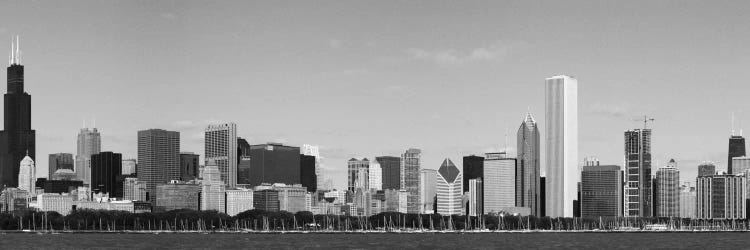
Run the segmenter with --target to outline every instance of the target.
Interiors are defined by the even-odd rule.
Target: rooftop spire
[[[11,48],[9,62],[10,65],[20,65],[21,63],[20,39],[19,37],[20,36],[16,36],[15,39],[11,38]]]

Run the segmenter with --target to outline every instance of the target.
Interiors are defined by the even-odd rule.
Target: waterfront
[[[220,234],[165,233],[159,234],[98,233],[69,233],[55,234],[9,233],[0,235],[0,244],[18,249],[102,249],[121,249],[125,248],[148,249],[160,248],[179,249],[237,249],[241,248],[266,249],[393,249],[428,249],[432,248],[445,249],[571,249],[641,249],[646,248],[669,249],[682,249],[686,248],[703,249],[709,248],[722,249],[741,249],[747,247],[748,232],[670,232],[594,233],[542,233],[434,233],[412,234],[379,233],[367,234],[321,234],[315,233],[297,234]]]

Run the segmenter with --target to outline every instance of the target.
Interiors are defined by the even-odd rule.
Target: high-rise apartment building
[[[213,124],[208,126],[205,131],[205,152],[204,156],[206,162],[212,160],[216,163],[221,174],[221,180],[229,187],[234,188],[237,183],[237,162],[238,164],[237,127],[235,123],[226,123],[224,124]]]
[[[685,184],[681,185],[680,190],[680,196],[679,200],[680,204],[679,206],[680,212],[680,218],[696,218],[696,191],[695,187],[691,185],[691,182],[685,182]]]
[[[361,173],[361,171],[367,172],[369,169],[369,160],[366,158],[359,160],[355,158],[351,158],[351,159],[347,161],[347,184],[348,190],[354,192],[357,186],[361,186],[365,185],[364,182],[367,182],[367,185],[369,185],[369,178],[366,173]],[[362,178],[368,178],[366,179],[360,179]]]
[[[451,160],[446,158],[441,165],[437,172],[437,212],[442,215],[458,215],[463,214],[462,209],[462,178],[460,170],[455,166]]]
[[[258,186],[264,183],[282,183],[291,185],[296,184],[301,184],[300,167],[300,148],[298,147],[284,145],[277,143],[266,143],[268,144],[251,145],[250,152],[251,163],[250,186]]]
[[[540,141],[539,130],[535,121],[532,115],[528,113],[518,129],[517,136],[517,153],[516,184],[516,207],[529,207],[532,215],[539,215],[539,193],[540,161]]]
[[[116,197],[121,198],[123,194],[122,192],[123,182],[118,180],[118,178],[121,174],[122,155],[120,153],[106,152],[101,152],[91,156],[90,164],[91,168],[91,190],[95,193],[107,193],[111,197]]]
[[[515,183],[516,158],[507,158],[505,152],[487,153],[484,162],[484,174],[483,183],[484,185],[483,196],[484,213],[497,213],[505,211],[515,206],[516,190],[515,192],[516,182]]]
[[[399,157],[391,156],[381,156],[374,158],[381,167],[382,173],[382,190],[391,189],[398,190],[402,188],[401,185],[401,177],[402,175],[400,163],[401,159]]]
[[[74,166],[73,155],[69,153],[57,153],[53,154],[49,154],[48,167],[48,178],[51,178],[57,170],[62,169],[68,169],[74,172]]]
[[[607,165],[603,166],[596,165],[592,166],[584,166],[581,175],[581,217],[617,217],[622,216],[623,205],[622,186],[623,181],[621,167],[614,165]]]
[[[733,157],[739,157],[746,156],[745,138],[741,136],[734,135],[734,131],[732,131],[732,134],[729,139],[728,149],[727,174],[738,174],[741,172],[735,172],[733,168]]]
[[[434,213],[434,203],[436,195],[437,179],[437,170],[433,169],[420,169],[420,214],[430,214]]]
[[[656,213],[656,217],[680,217],[680,172],[676,165],[675,159],[671,159],[667,165],[668,166],[661,167],[656,171],[655,186],[656,190],[654,200],[655,209]]]
[[[714,175],[712,176],[704,176],[698,177],[696,183],[697,197],[696,201],[697,205],[696,215],[698,219],[746,219],[746,182],[747,180],[745,176],[725,175]]]
[[[625,131],[625,158],[626,162],[625,171],[625,199],[626,201],[624,215],[630,217],[652,217],[653,203],[651,173],[651,129],[636,129],[634,130]]]
[[[138,131],[137,135],[138,139],[137,163],[137,176],[139,180],[145,182],[147,186],[147,193],[154,194],[158,185],[168,183],[172,180],[180,180],[180,133],[175,131],[169,131],[161,129],[150,129],[146,130]]]
[[[79,176],[80,179],[86,184],[91,184],[91,172],[90,159],[92,154],[98,154],[101,150],[101,136],[99,132],[96,128],[81,128],[77,137],[77,149],[75,163],[75,171]]]
[[[573,208],[573,201],[577,199],[577,186],[580,176],[578,169],[578,104],[577,100],[578,82],[575,78],[561,75],[547,78],[545,82],[545,119],[547,123],[545,127],[546,147],[546,187],[547,191],[546,198],[546,215],[553,217],[572,217],[574,213]],[[487,187],[490,180],[485,177],[485,193],[487,193]]]
[[[199,155],[192,152],[179,152],[179,172],[180,180],[184,181],[188,181],[193,180],[199,177],[200,162],[199,161]]]
[[[10,64],[7,68],[7,91],[4,96],[4,130],[0,132],[0,187],[18,187],[19,164],[26,155],[35,160],[35,131],[31,127],[31,96],[24,90],[24,67],[21,63],[21,54],[19,46],[20,42],[18,37],[16,37],[15,45],[12,45],[11,50]]]
[[[403,189],[407,191],[407,213],[411,213],[414,214],[419,213],[420,209],[419,203],[420,199],[420,190],[419,192],[420,183],[419,172],[421,168],[421,150],[412,148],[411,148],[401,155],[402,183]]]

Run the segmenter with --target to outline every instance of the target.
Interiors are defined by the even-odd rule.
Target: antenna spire
[[[735,120],[734,112],[731,112],[731,136],[734,136],[735,134],[734,124]]]

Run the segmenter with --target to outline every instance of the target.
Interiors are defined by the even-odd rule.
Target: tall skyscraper
[[[463,179],[463,192],[469,192],[470,187],[468,184],[470,179],[483,178],[484,176],[484,172],[483,167],[485,158],[481,156],[472,155],[468,156],[463,156],[463,169],[462,173]]]
[[[572,217],[574,213],[573,208],[573,201],[577,199],[577,184],[580,178],[580,174],[578,170],[578,106],[577,97],[578,83],[576,79],[568,76],[561,75],[547,78],[545,84],[545,115],[547,124],[546,128],[546,179],[547,183],[546,206],[546,216],[557,217]],[[485,179],[485,193],[487,187],[490,180]]]
[[[238,158],[237,153],[238,149],[237,142],[237,126],[233,123],[224,123],[226,124],[209,125],[205,131],[205,153],[204,155],[206,163],[211,160],[215,161],[221,174],[221,180],[229,187],[234,188],[237,183],[237,168]]]
[[[651,217],[653,206],[652,200],[651,163],[651,129],[635,129],[633,130],[625,131],[624,136],[625,140],[625,154],[626,164],[625,171],[626,175],[625,194],[626,206],[625,216],[632,217]]]
[[[696,190],[694,186],[691,186],[691,182],[685,182],[680,188],[680,196],[679,200],[680,204],[679,206],[680,212],[680,218],[696,218]]]
[[[123,182],[118,180],[118,176],[121,176],[122,155],[120,153],[106,152],[101,152],[91,156],[91,189],[93,193],[107,193],[111,197],[116,197],[121,198],[123,194],[122,185],[123,187]]]
[[[147,130],[138,131],[137,172],[138,179],[146,183],[147,187],[147,192],[152,195],[149,197],[155,197],[156,187],[159,185],[168,183],[172,180],[180,180],[180,136],[179,132],[160,129],[149,129]]]
[[[238,148],[237,157],[238,161],[237,166],[237,184],[250,184],[251,174],[251,164],[250,149],[251,147],[247,140],[238,137],[237,140]]]
[[[728,155],[728,159],[727,163],[728,165],[727,170],[728,174],[739,174],[739,172],[735,173],[733,170],[733,163],[732,158],[746,156],[745,139],[744,137],[734,135],[734,131],[732,131],[733,134],[729,137]]]
[[[668,166],[661,167],[656,171],[655,186],[656,190],[654,200],[654,204],[656,207],[656,217],[680,217],[680,172],[676,165],[675,159],[671,159],[667,165]]]
[[[320,155],[318,146],[308,144],[304,144],[302,148],[301,147],[302,154],[307,155],[314,156],[316,160],[315,165],[315,174],[317,179],[316,182],[318,186],[316,189],[325,190],[324,184],[325,180],[324,172],[323,159]]]
[[[185,181],[189,181],[195,179],[199,177],[199,170],[200,166],[199,159],[199,155],[192,152],[180,152],[179,156],[180,158],[179,166],[180,172],[180,180]]]
[[[746,219],[746,190],[747,180],[745,176],[725,175],[714,175],[712,176],[702,176],[698,177],[696,182],[697,196],[697,219]]]
[[[360,179],[360,177],[364,177],[368,175],[364,175],[360,174],[360,169],[364,169],[366,172],[369,168],[369,160],[366,158],[359,160],[355,158],[351,158],[351,159],[347,161],[347,184],[348,190],[354,192],[357,186],[358,185],[362,185],[363,182],[369,182],[369,177],[366,179]]]
[[[484,210],[485,213],[497,213],[506,211],[510,208],[515,207],[515,193],[516,181],[515,183],[516,158],[507,158],[505,152],[487,153],[485,157],[484,166],[484,188],[483,192],[484,196],[483,200]]]
[[[461,173],[451,160],[446,158],[441,165],[437,172],[437,209],[439,214],[444,215],[457,215],[462,214],[462,178]]]
[[[4,130],[0,132],[0,187],[18,187],[19,164],[25,156],[29,155],[32,159],[36,159],[35,154],[35,130],[31,130],[31,96],[24,89],[24,67],[21,63],[21,55],[18,36],[16,36],[15,43],[11,47],[11,53],[10,64],[7,68],[7,92],[4,96]]]
[[[401,159],[399,157],[391,156],[380,156],[375,158],[378,163],[381,167],[382,173],[382,190],[390,189],[397,190],[401,189],[401,176],[402,174],[400,164]]]
[[[483,199],[483,183],[482,178],[477,178],[473,179],[469,179],[469,184],[470,182],[468,194],[469,198],[467,209],[469,210],[465,213],[471,216],[480,216],[484,214],[483,209],[484,207],[482,203]]]
[[[698,167],[698,177],[708,176],[712,176],[716,174],[716,168],[714,164],[710,162],[702,162]]]
[[[407,213],[411,213],[414,214],[419,213],[420,209],[419,203],[420,197],[420,190],[419,192],[420,182],[419,174],[421,163],[421,150],[412,148],[411,148],[401,155],[402,183],[403,189],[407,190]],[[460,201],[459,203],[459,212],[460,210]]]
[[[308,192],[315,192],[318,186],[317,183],[317,177],[315,174],[315,164],[316,160],[314,156],[308,155],[300,154],[300,177],[302,186],[306,188]]]
[[[56,153],[54,154],[49,154],[48,167],[48,179],[50,179],[57,170],[62,169],[68,169],[74,171],[73,155],[69,153]]]
[[[382,190],[382,169],[380,165],[377,161],[372,161],[374,162],[370,162],[369,169],[369,188],[371,189],[378,190]]]
[[[581,217],[619,217],[623,214],[622,209],[623,209],[622,184],[622,176],[621,167],[614,165],[601,166],[598,165],[594,166],[584,166],[581,175]]]
[[[30,195],[34,195],[36,191],[36,167],[34,162],[28,155],[20,161],[19,166],[18,185],[18,189],[27,191]]]
[[[433,169],[420,169],[420,214],[430,214],[434,213],[433,208],[436,194],[437,178],[437,170]],[[463,193],[460,190],[459,193]]]
[[[90,161],[91,155],[100,153],[101,149],[101,136],[99,132],[96,128],[81,128],[77,137],[77,149],[75,163],[75,171],[79,176],[80,179],[86,184],[91,184],[91,170]]]
[[[530,207],[531,215],[540,215],[538,204],[539,202],[539,185],[538,181],[540,176],[540,139],[538,127],[532,115],[529,112],[519,128],[517,134],[517,153],[516,184],[516,207]]]
[[[301,184],[300,167],[300,148],[298,147],[284,145],[276,143],[266,143],[268,144],[251,145],[250,154],[251,161],[250,186],[258,186],[265,183]]]

